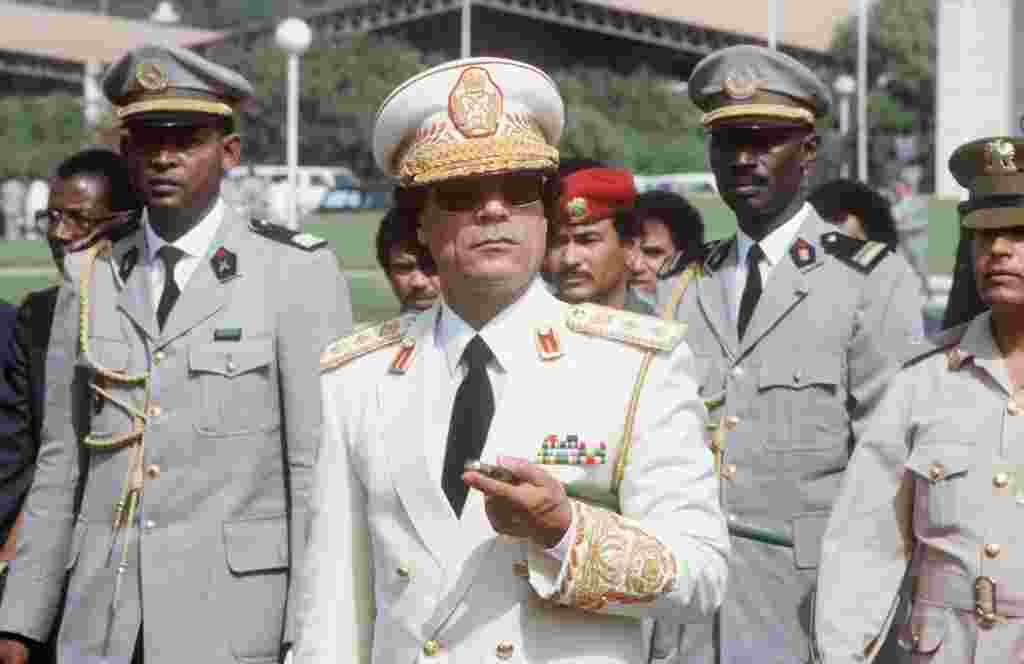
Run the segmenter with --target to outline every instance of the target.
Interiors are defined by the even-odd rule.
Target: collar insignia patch
[[[237,255],[221,246],[215,252],[211,260],[211,265],[215,275],[220,282],[224,282],[236,276],[237,272]]]

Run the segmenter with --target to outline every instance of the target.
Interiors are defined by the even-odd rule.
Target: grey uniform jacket
[[[128,473],[130,448],[98,449],[82,446],[81,437],[125,434],[134,427],[127,408],[144,409],[144,386],[100,380],[79,352],[78,285],[63,285],[59,297],[47,367],[46,412],[37,472],[25,506],[25,520],[0,613],[0,629],[44,641],[57,611],[66,569],[71,573],[57,651],[62,662],[129,662],[141,625],[147,662],[258,662],[279,660],[282,643],[290,641],[291,569],[304,555],[315,454],[322,434],[318,360],[322,347],[352,326],[348,290],[332,252],[292,240],[289,232],[256,232],[246,220],[226,211],[221,226],[159,332],[152,304],[142,229],[122,240],[96,262],[88,297],[88,341],[92,360],[110,369],[137,375],[149,370],[151,395],[144,438],[144,488],[138,520],[119,536],[128,538],[127,561],[116,606],[111,608],[123,539],[113,540],[113,514]],[[92,396],[90,383],[98,383],[117,402]],[[76,486],[80,491],[80,509],[75,512]]]
[[[731,416],[736,427],[725,436],[722,493],[727,519],[773,530],[793,539],[793,548],[734,537],[730,584],[718,618],[719,635],[713,639],[712,624],[686,625],[681,646],[683,662],[714,662],[714,648],[720,647],[720,662],[805,662],[811,657],[811,616],[821,537],[855,437],[865,416],[876,406],[887,380],[921,339],[921,284],[903,258],[874,245],[838,235],[812,209],[800,227],[789,250],[768,277],[742,343],[727,312],[725,268],[737,263],[735,237],[722,242],[710,252],[702,275],[692,280],[674,316],[688,325],[686,339],[696,358],[702,396],[708,401],[712,422]],[[660,310],[674,284],[666,280],[659,285]]]
[[[875,411],[851,461],[823,543],[821,585],[829,590],[819,595],[816,631],[824,663],[867,662],[889,627],[913,653],[913,662],[956,663],[1020,662],[1024,656],[1024,535],[1020,526],[1024,500],[1024,409],[1012,399],[1013,388],[1004,362],[990,331],[990,314],[985,313],[951,333],[946,346],[915,360],[894,379],[881,405]],[[908,621],[897,623],[892,617],[898,588],[908,568],[913,580],[913,607]],[[985,579],[992,580],[993,592],[985,590]],[[991,623],[979,611],[997,616]]]

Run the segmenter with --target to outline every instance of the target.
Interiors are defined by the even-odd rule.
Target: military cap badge
[[[566,203],[566,211],[571,221],[578,221],[586,218],[588,214],[588,208],[586,199],[582,197],[574,197]]]
[[[1018,169],[1015,163],[1015,148],[1013,144],[1008,141],[998,139],[990,142],[985,145],[984,153],[986,162],[985,169],[985,173],[996,174],[1016,173]]]
[[[501,90],[492,79],[488,70],[481,67],[469,67],[464,69],[449,96],[449,115],[456,129],[467,138],[479,138],[493,135],[497,130],[502,111],[503,103]]]
[[[750,69],[732,69],[726,75],[722,85],[724,91],[729,98],[735,101],[743,101],[752,98],[758,91],[761,83]]]
[[[162,92],[167,89],[169,81],[167,74],[159,64],[152,62],[145,62],[138,65],[135,72],[135,80],[141,88],[149,92],[157,93]]]

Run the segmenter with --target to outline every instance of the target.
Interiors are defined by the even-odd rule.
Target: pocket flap
[[[825,511],[795,515],[792,520],[793,526],[794,552],[795,567],[799,569],[814,569],[818,567],[820,560],[822,540],[826,529],[830,513]]]
[[[924,480],[930,483],[937,483],[949,478],[965,474],[974,462],[973,458],[975,450],[974,446],[969,444],[940,444],[938,445],[920,445],[914,448],[905,464],[906,468]]]
[[[212,373],[228,377],[235,376],[267,366],[272,363],[274,352],[273,337],[264,337],[238,342],[217,342],[193,346],[189,349],[189,366],[192,371]]]
[[[227,563],[230,570],[235,573],[244,573],[282,569],[286,568],[288,559],[287,529],[287,519],[285,515],[279,515],[223,523],[223,530]]]
[[[837,356],[824,354],[816,355],[812,354],[803,356],[799,363],[790,363],[775,361],[767,361],[760,367],[759,382],[759,387],[763,389],[774,387],[788,387],[792,389],[800,389],[813,385],[819,385],[837,386],[840,381],[840,360]]]

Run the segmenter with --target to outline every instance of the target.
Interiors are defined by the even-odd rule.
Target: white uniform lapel
[[[436,363],[444,360],[434,352],[434,329],[437,313],[436,305],[431,314],[418,317],[408,335],[416,341],[417,351],[406,374],[392,374],[382,381],[378,392],[380,413],[391,413],[392,417],[381,437],[382,440],[409,440],[410,444],[405,449],[392,451],[392,481],[405,509],[419,536],[442,569],[449,570],[464,549],[458,522],[439,483],[435,481],[428,470],[426,446],[422,440],[423,431],[432,431],[433,406],[423,396],[435,393]]]

